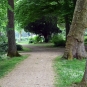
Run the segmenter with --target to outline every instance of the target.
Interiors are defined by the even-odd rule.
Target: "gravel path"
[[[17,64],[16,68],[7,75],[4,78],[0,79],[0,86],[3,87],[54,87],[53,82],[54,84],[54,77],[55,75],[53,71],[52,63],[53,59],[59,55],[61,55],[64,49],[62,48],[53,48],[47,47],[49,48],[42,46],[44,47],[40,46],[30,46],[30,47],[32,50],[32,52],[24,53],[25,54],[30,54],[29,58],[26,59],[18,65]],[[27,47],[29,47],[28,45]]]

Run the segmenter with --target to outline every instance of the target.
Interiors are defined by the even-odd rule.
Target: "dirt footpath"
[[[5,78],[0,79],[0,86],[3,87],[54,87],[54,76],[55,76],[52,65],[53,59],[59,55],[61,55],[64,49],[62,48],[53,48],[47,47],[49,48],[42,46],[30,46],[30,47],[32,50],[32,52],[23,53],[25,54],[29,54],[31,55],[17,66],[16,67],[14,70],[4,77]],[[29,47],[28,45],[27,47]]]

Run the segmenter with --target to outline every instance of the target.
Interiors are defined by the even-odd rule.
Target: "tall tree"
[[[76,6],[75,9],[73,18],[71,26],[70,31],[67,37],[66,48],[65,47],[65,52],[63,57],[67,59],[72,59],[74,57],[78,59],[81,59],[87,57],[87,56],[84,45],[84,33],[87,26],[86,22],[87,24],[87,14],[86,16],[87,12],[87,7],[86,3],[87,5],[87,0],[77,0]]]
[[[45,16],[41,18],[42,19],[37,20],[34,22],[30,23],[25,27],[25,31],[34,33],[44,37],[46,43],[47,42],[48,42],[52,34],[57,33],[61,33],[61,31],[57,26],[57,18],[54,16]]]
[[[13,57],[16,56],[20,56],[17,51],[16,43],[15,42],[15,38],[14,25],[14,0],[8,0],[8,3],[9,7],[7,11],[8,22],[7,25],[7,29],[8,43],[8,51],[7,56]]]

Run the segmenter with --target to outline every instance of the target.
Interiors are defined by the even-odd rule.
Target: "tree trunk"
[[[67,40],[66,45],[65,52],[63,57],[67,59],[73,59],[73,57],[77,58],[78,59],[86,58],[87,56],[84,45],[84,34],[85,30],[87,27],[87,0],[77,0],[75,9],[73,18],[69,33],[67,37]]]
[[[49,41],[48,35],[44,35],[44,40],[45,38],[44,42],[46,43],[50,42]]]
[[[15,37],[14,24],[14,12],[12,10],[8,8],[7,16],[8,18],[7,30],[8,42],[8,51],[7,56],[13,57],[16,56],[20,56],[17,51],[17,49],[15,41]],[[14,0],[8,0],[9,7],[10,5],[13,10],[14,8]]]
[[[67,36],[69,32],[70,28],[70,24],[69,19],[67,14],[65,17],[65,22],[66,34],[66,39],[67,41]]]

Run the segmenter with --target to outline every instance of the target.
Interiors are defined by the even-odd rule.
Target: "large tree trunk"
[[[67,59],[72,59],[74,57],[80,59],[87,57],[87,56],[84,45],[84,33],[87,26],[87,0],[77,0],[76,6],[75,9],[73,18],[69,33],[67,37],[66,48],[65,47],[65,52],[63,57]]]
[[[8,7],[7,17],[8,15],[8,20],[7,29],[8,43],[8,51],[7,56],[14,57],[15,56],[19,56],[18,52],[17,51],[16,43],[15,42],[15,38],[14,25],[14,12],[10,9]],[[13,10],[14,8],[14,0],[8,0],[9,7],[10,5]]]

